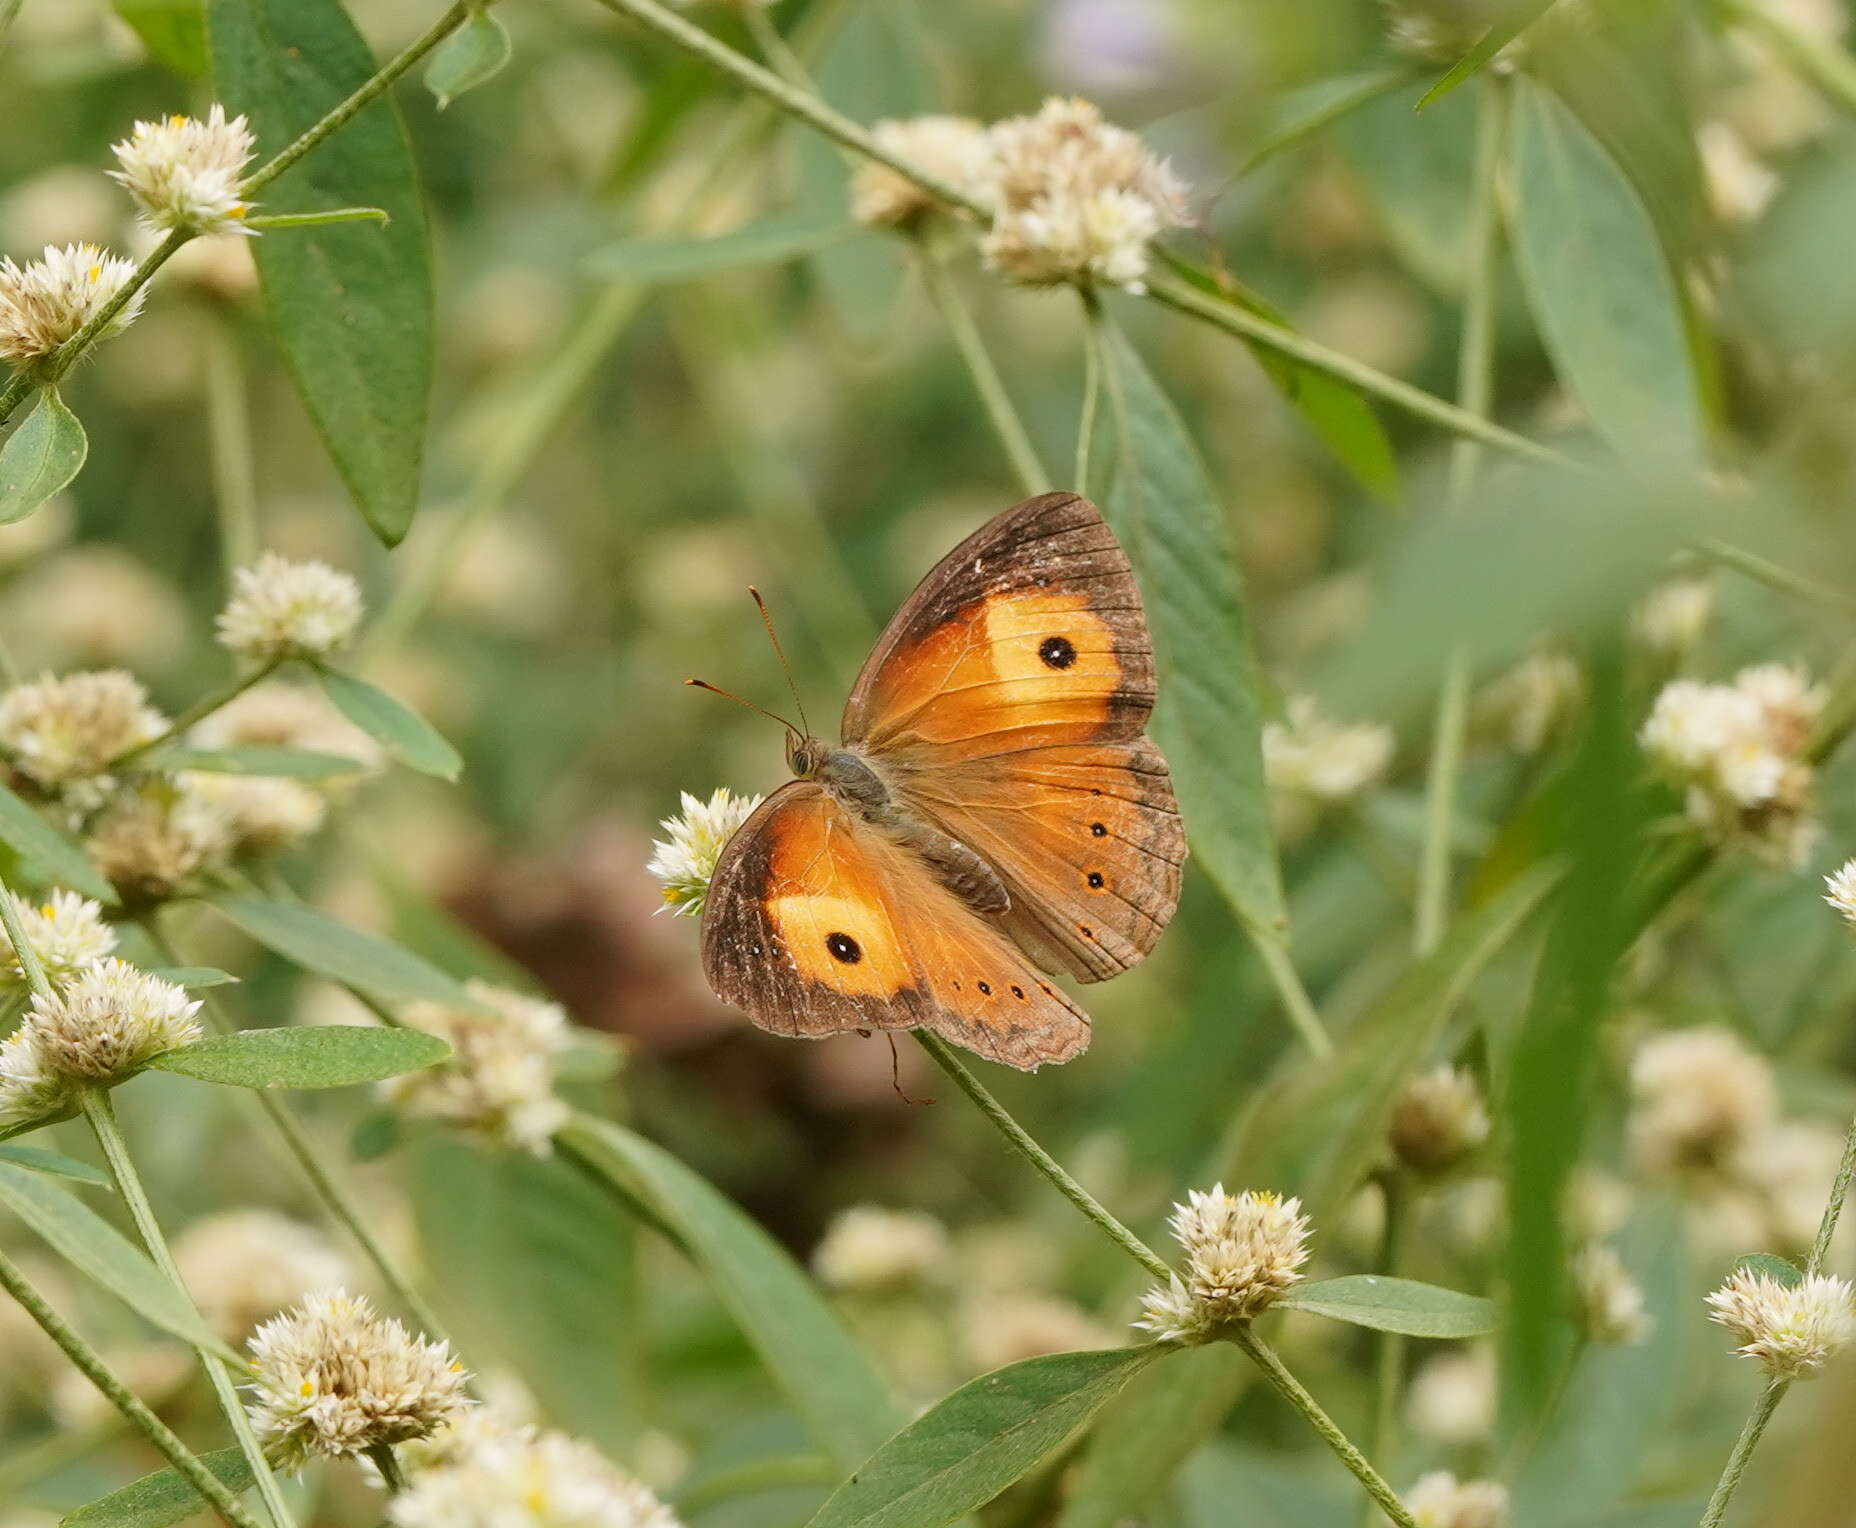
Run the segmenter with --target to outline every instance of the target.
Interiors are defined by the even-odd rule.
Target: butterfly
[[[945,556],[895,615],[865,663],[844,711],[838,748],[788,725],[787,760],[796,778],[766,798],[722,850],[703,911],[702,958],[709,985],[762,1028],[789,1037],[819,1038],[843,1032],[924,1028],[986,1058],[1026,1070],[1076,1057],[1089,1043],[1090,1019],[1050,976],[1093,982],[1113,977],[1147,956],[1176,909],[1187,846],[1164,756],[1143,733],[1157,693],[1151,643],[1130,562],[1096,506],[1074,493],[1047,493],[1007,509]]]

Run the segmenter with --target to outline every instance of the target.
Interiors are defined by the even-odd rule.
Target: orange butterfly
[[[701,937],[705,972],[714,992],[775,1034],[816,1039],[849,1030],[927,1028],[978,1054],[1025,1070],[1075,1057],[1089,1042],[1089,1018],[1044,972],[1103,981],[1148,954],[1176,909],[1186,845],[1165,759],[1143,731],[1156,697],[1151,645],[1130,563],[1096,507],[1076,494],[1049,493],[1008,509],[942,559],[894,618],[863,667],[843,715],[841,748],[790,730],[787,759],[797,778],[768,797],[724,848],[707,897]]]

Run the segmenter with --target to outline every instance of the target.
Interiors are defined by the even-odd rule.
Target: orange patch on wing
[[[915,984],[916,979],[887,906],[880,880],[866,855],[830,811],[809,813],[780,824],[771,857],[771,873],[765,896],[765,912],[800,976],[851,996],[890,997]]]

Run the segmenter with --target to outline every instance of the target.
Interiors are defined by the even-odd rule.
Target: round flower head
[[[973,1300],[961,1312],[962,1343],[980,1370],[989,1371],[1038,1356],[1111,1347],[1119,1339],[1073,1302],[1041,1292],[983,1294]]]
[[[1653,1171],[1719,1170],[1777,1115],[1777,1089],[1769,1064],[1729,1030],[1715,1026],[1655,1034],[1640,1045],[1629,1067],[1632,1104],[1628,1127],[1633,1154],[1641,1165]]]
[[[110,175],[130,191],[146,227],[202,234],[249,232],[242,221],[249,209],[239,193],[240,180],[255,146],[244,115],[228,120],[223,107],[215,104],[204,121],[178,114],[156,122],[136,121],[130,137],[112,147],[120,167]]]
[[[126,901],[142,905],[166,900],[197,873],[227,858],[233,846],[232,827],[212,802],[195,790],[185,775],[166,780],[152,780],[115,798],[96,819],[86,840],[87,853]]]
[[[1856,929],[1856,859],[1848,860],[1834,873],[1825,878],[1826,892],[1824,900],[1841,915],[1852,927]]]
[[[320,689],[271,679],[252,687],[201,721],[191,732],[191,741],[208,748],[254,745],[296,748],[351,758],[365,768],[377,767],[382,759],[378,745],[335,710]]]
[[[894,1292],[934,1282],[946,1274],[951,1253],[946,1229],[940,1221],[927,1213],[895,1210],[864,1204],[841,1212],[833,1220],[812,1255],[812,1267],[822,1282],[833,1289],[862,1294]]]
[[[1186,1204],[1175,1206],[1171,1227],[1187,1258],[1184,1275],[1175,1274],[1167,1286],[1151,1289],[1143,1299],[1143,1317],[1135,1326],[1154,1332],[1160,1340],[1194,1343],[1210,1340],[1224,1327],[1255,1317],[1303,1277],[1299,1270],[1309,1255],[1306,1242],[1310,1227],[1296,1199],[1285,1200],[1276,1194],[1250,1191],[1231,1197],[1218,1185],[1208,1193],[1192,1191]]]
[[[1377,782],[1391,760],[1395,744],[1391,729],[1376,723],[1336,723],[1322,714],[1312,698],[1300,695],[1289,700],[1284,721],[1266,724],[1262,741],[1266,778],[1271,789],[1310,797],[1323,802],[1341,802],[1360,794]]]
[[[1722,1325],[1739,1341],[1738,1354],[1758,1360],[1773,1378],[1794,1379],[1812,1375],[1856,1333],[1856,1312],[1851,1285],[1839,1277],[1808,1275],[1789,1285],[1745,1267],[1734,1270],[1722,1287],[1706,1297],[1712,1319]]]
[[[1509,1494],[1503,1485],[1489,1481],[1460,1481],[1448,1472],[1438,1471],[1423,1476],[1404,1497],[1405,1504],[1419,1528],[1506,1528],[1509,1521]]]
[[[116,933],[103,918],[100,905],[71,891],[59,890],[38,906],[13,893],[9,893],[28,945],[54,986],[69,980],[81,969],[108,956],[116,946]],[[0,926],[0,985],[24,983],[24,973],[9,936]]]
[[[264,855],[285,849],[316,833],[327,816],[328,800],[302,781],[287,778],[187,772],[185,785],[197,800],[224,820],[236,852]]]
[[[1714,597],[1713,583],[1704,578],[1679,578],[1660,585],[1646,596],[1633,614],[1633,629],[1642,642],[1654,651],[1667,656],[1679,656],[1692,648],[1699,639],[1712,612]]]
[[[722,849],[760,804],[761,796],[740,797],[721,787],[704,803],[687,792],[681,793],[682,814],[660,823],[669,838],[655,842],[647,870],[662,882],[664,906],[678,915],[700,916]]]
[[[0,693],[0,745],[18,770],[44,789],[55,790],[102,775],[116,757],[162,734],[166,719],[148,704],[146,692],[134,677],[119,669],[43,677]]]
[[[1490,1121],[1474,1077],[1466,1071],[1445,1064],[1408,1081],[1398,1096],[1387,1136],[1398,1161],[1421,1172],[1439,1172],[1456,1165],[1488,1141]]]
[[[1412,1377],[1406,1405],[1406,1417],[1415,1433],[1446,1446],[1461,1446],[1485,1441],[1492,1433],[1496,1417],[1498,1394],[1497,1373],[1493,1349],[1484,1344],[1463,1351],[1446,1353],[1425,1360]]]
[[[234,576],[234,594],[216,621],[220,644],[243,656],[259,662],[322,657],[348,644],[362,619],[362,600],[354,578],[319,561],[293,562],[273,552],[265,552],[255,565],[237,570]]]
[[[567,1106],[554,1095],[555,1059],[569,1042],[568,1022],[560,1006],[473,979],[465,987],[475,1006],[422,1002],[409,1004],[400,1015],[406,1024],[446,1039],[454,1052],[444,1063],[382,1083],[382,1095],[411,1116],[436,1120],[479,1135],[491,1143],[544,1155],[550,1151],[553,1134],[567,1118]]]
[[[1642,746],[1654,761],[1679,774],[1704,772],[1729,748],[1764,739],[1763,715],[1755,697],[1730,687],[1681,678],[1663,686],[1639,735]]]
[[[1029,285],[1104,284],[1139,291],[1149,263],[1148,243],[1165,228],[1187,223],[1184,187],[1165,162],[1153,155],[1136,135],[1103,121],[1097,107],[1081,99],[1050,98],[1037,115],[1003,120],[992,128],[999,173],[998,212],[980,247],[988,265],[1011,280]]]
[[[1614,1250],[1600,1242],[1583,1247],[1572,1262],[1572,1284],[1577,1315],[1584,1331],[1595,1342],[1605,1345],[1639,1345],[1646,1340],[1654,1324],[1645,1307],[1644,1293],[1632,1278]]]
[[[558,1433],[523,1430],[484,1440],[457,1461],[415,1473],[409,1489],[392,1501],[387,1518],[391,1528],[677,1528],[678,1519],[649,1489],[588,1444]]]
[[[998,156],[991,132],[980,122],[959,116],[927,115],[905,120],[882,120],[873,125],[872,136],[880,147],[975,201],[990,206],[998,196]],[[945,205],[914,181],[878,161],[861,160],[852,174],[850,184],[852,216],[858,223],[909,230]]]
[[[253,1371],[251,1421],[260,1438],[284,1463],[297,1467],[313,1456],[356,1456],[371,1448],[428,1436],[471,1404],[466,1394],[468,1376],[444,1343],[412,1335],[399,1321],[377,1316],[366,1298],[337,1290],[310,1294],[294,1310],[264,1323],[248,1341]]]
[[[30,364],[50,356],[100,314],[131,277],[134,262],[107,254],[91,243],[45,247],[42,259],[20,266],[10,259],[0,259],[0,360]],[[125,329],[140,312],[144,293],[138,289],[118,311],[97,338],[109,338]]]
[[[311,1292],[342,1287],[348,1276],[348,1263],[314,1228],[267,1209],[239,1209],[211,1215],[188,1226],[174,1242],[173,1253],[183,1281],[207,1323],[229,1343],[241,1342],[261,1323],[283,1312]]]
[[[1530,654],[1489,684],[1477,699],[1478,719],[1516,753],[1527,755],[1538,753],[1555,735],[1562,732],[1584,697],[1584,680],[1578,665],[1567,653],[1539,652]]]

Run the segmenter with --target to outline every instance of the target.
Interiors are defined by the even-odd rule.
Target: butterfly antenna
[[[811,736],[802,699],[766,603],[759,590],[753,586],[749,586],[749,591],[758,609],[771,643],[780,662],[789,687],[805,729],[801,736]]]
[[[698,688],[725,698],[776,721],[791,734],[802,739],[808,735],[784,717],[752,702],[701,679],[692,678],[684,681],[687,686]]]

